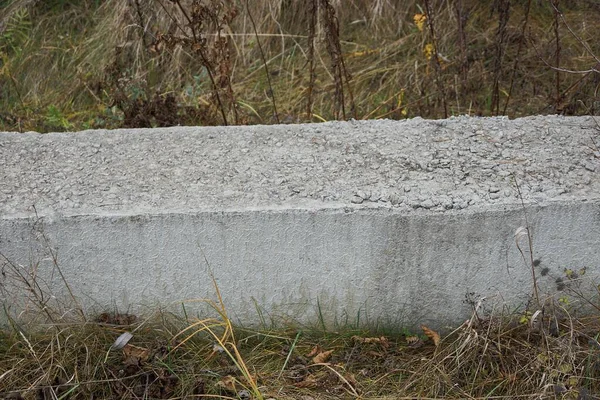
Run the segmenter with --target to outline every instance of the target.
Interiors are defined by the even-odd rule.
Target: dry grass
[[[213,397],[297,399],[354,398],[442,398],[453,399],[530,398],[593,399],[593,393],[600,393],[600,346],[597,341],[598,315],[576,319],[563,311],[555,314],[548,313],[535,324],[523,315],[502,315],[474,318],[443,338],[437,346],[427,337],[402,334],[372,336],[372,332],[347,330],[323,335],[314,331],[288,328],[275,331],[258,331],[232,327],[230,321],[218,314],[213,318],[187,320],[166,312],[158,312],[143,320],[124,314],[102,314],[91,322],[65,322],[47,325],[25,326],[14,321],[13,327],[1,330],[0,393],[11,398],[65,399],[90,398],[209,398]],[[124,331],[133,332],[133,339],[121,350],[111,349],[112,342]]]
[[[259,0],[246,4],[245,0],[120,1],[116,0],[74,2],[13,0],[0,14],[0,105],[0,128],[12,130],[73,130],[92,127],[159,126],[178,124],[241,124],[314,121],[349,118],[404,118],[418,116],[434,118],[460,114],[481,115],[505,114],[513,117],[539,113],[598,114],[599,59],[600,9],[596,1],[560,2],[554,0],[493,3],[465,0],[456,3],[430,0],[422,10],[417,2],[318,0],[309,3]],[[413,17],[425,13],[425,29],[419,29]]]

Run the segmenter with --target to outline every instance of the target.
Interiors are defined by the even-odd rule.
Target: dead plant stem
[[[513,172],[513,177],[517,191],[521,204],[523,210],[525,221],[528,241],[530,262],[531,273],[532,277],[534,294],[538,307],[541,307],[541,303],[540,301],[534,260],[533,255],[533,243],[531,231],[531,227],[529,223],[525,205],[519,183],[517,177]]]
[[[248,16],[253,28],[259,50],[265,71],[266,78],[268,83],[270,94],[269,92],[269,96],[272,102],[274,112],[277,124],[281,123],[280,122],[279,115],[277,109],[275,94],[271,83],[269,70],[260,40],[258,36],[258,33],[255,22],[252,16],[249,5],[249,0],[246,0],[246,7]]]
[[[509,104],[514,86],[516,72],[520,62],[520,58],[524,43],[525,43],[525,34],[527,26],[528,25],[531,6],[531,0],[528,0],[523,19],[516,55],[511,73],[509,88],[507,96],[502,113],[502,115],[506,115],[508,104]]]
[[[430,2],[432,0],[426,0],[424,1],[427,16],[427,20],[433,47],[433,52],[431,60],[434,68],[434,80],[440,93],[444,111],[444,118],[448,118],[448,109],[445,89],[441,80],[441,66],[439,56],[439,49],[435,26],[435,15],[434,10]]]

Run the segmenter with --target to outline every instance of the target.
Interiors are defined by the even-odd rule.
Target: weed
[[[500,0],[497,2],[498,22],[498,27],[496,32],[495,49],[493,61],[493,83],[492,96],[490,110],[491,114],[499,115],[500,99],[500,80],[502,73],[502,61],[504,57],[506,36],[507,34],[507,26],[510,16],[510,0]]]
[[[521,2],[495,1],[496,19],[491,25],[489,4],[470,0],[447,2],[428,0],[420,10],[418,2],[361,1],[348,3],[319,0],[305,2],[218,0],[69,2],[53,3],[13,0],[0,15],[0,82],[1,128],[11,130],[74,130],[98,127],[241,124],[360,118],[406,118],[414,116],[437,118],[455,114],[487,115],[504,114],[513,117],[544,112],[560,112],[567,115],[597,112],[597,45],[599,9],[589,2]],[[59,112],[58,121],[48,121],[50,106]],[[422,15],[421,31],[413,18]]]

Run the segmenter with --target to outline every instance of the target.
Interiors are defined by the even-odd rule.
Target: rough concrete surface
[[[255,318],[257,305],[274,314],[310,319],[318,304],[331,320],[365,318],[405,323],[455,323],[469,314],[464,295],[499,295],[512,301],[527,301],[532,279],[513,238],[516,228],[529,223],[534,240],[534,255],[541,260],[539,270],[544,289],[552,291],[564,268],[587,268],[593,278],[600,263],[600,210],[599,205],[600,129],[590,117],[532,117],[520,119],[459,117],[445,120],[365,121],[335,122],[321,124],[206,128],[192,127],[41,134],[0,133],[0,251],[13,262],[26,266],[41,258],[40,274],[56,291],[60,285],[48,261],[47,240],[57,252],[61,269],[85,305],[102,307],[161,304],[213,295],[205,255],[233,314],[246,322]]]

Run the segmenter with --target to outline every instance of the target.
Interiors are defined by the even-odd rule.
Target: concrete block
[[[65,288],[51,260],[54,254],[64,276],[85,309],[135,309],[215,296],[210,271],[214,275],[232,317],[246,323],[257,323],[257,307],[272,317],[316,321],[317,305],[329,323],[354,323],[445,326],[458,324],[470,314],[469,301],[485,295],[515,305],[527,303],[533,289],[527,238],[521,238],[519,252],[514,235],[518,228],[529,225],[541,294],[554,294],[565,268],[585,269],[591,281],[598,276],[600,235],[599,156],[592,139],[599,135],[591,118],[535,117],[520,119],[459,117],[446,120],[358,121],[303,125],[98,131],[46,134],[0,133],[0,253],[14,264],[36,268],[40,281],[59,299],[65,299]],[[23,306],[4,275],[2,302],[16,309]]]

